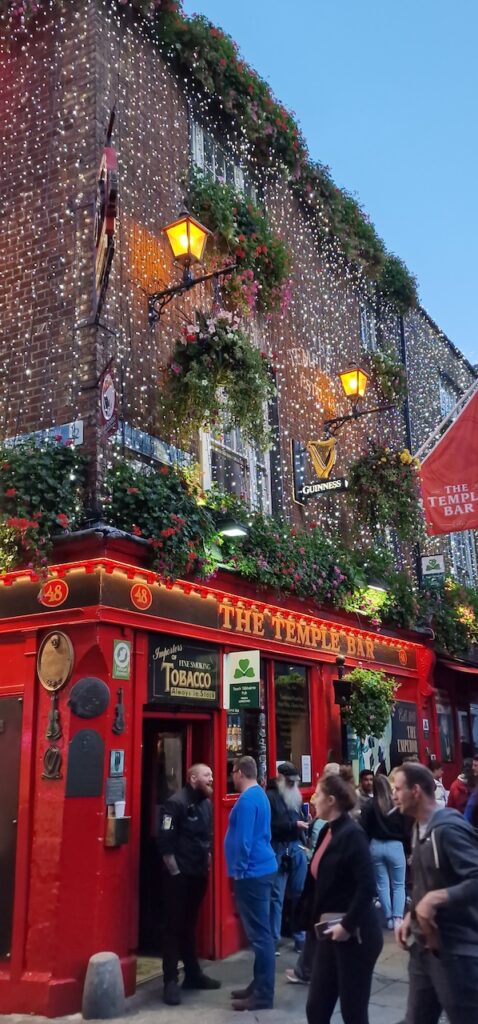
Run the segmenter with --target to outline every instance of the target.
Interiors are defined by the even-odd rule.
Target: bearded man
[[[298,770],[290,761],[278,765],[276,778],[270,781],[267,792],[271,807],[271,841],[277,860],[278,874],[273,886],[271,901],[271,927],[277,951],[281,933],[282,915],[285,894],[287,887],[291,898],[292,929],[295,949],[300,952],[305,938],[304,932],[296,930],[295,919],[295,911],[305,883],[307,868],[307,861],[304,851],[301,847],[309,827],[304,815],[302,796],[299,785],[300,777]]]
[[[211,859],[213,774],[209,766],[198,762],[188,769],[187,785],[167,800],[162,810],[158,839],[158,845],[165,877],[165,945],[163,953],[164,1003],[177,1006],[182,1000],[178,984],[178,960],[183,961],[185,975],[182,987],[186,989],[217,989],[221,983],[203,973],[196,954],[195,935],[200,908],[206,892]]]

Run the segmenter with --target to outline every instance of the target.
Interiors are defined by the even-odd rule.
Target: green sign
[[[260,707],[259,696],[259,682],[250,682],[230,683],[230,710],[239,711],[246,708],[254,708],[258,709]]]
[[[131,657],[131,642],[122,640],[114,640],[113,657],[113,663],[112,678],[126,680],[130,679]]]

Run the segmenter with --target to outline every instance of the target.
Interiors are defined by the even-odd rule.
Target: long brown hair
[[[333,774],[323,776],[319,783],[320,787],[327,796],[335,798],[338,810],[342,813],[346,813],[352,810],[356,806],[357,799],[353,785],[339,775],[335,774]]]
[[[373,798],[374,802],[378,807],[382,814],[387,815],[393,808],[394,804],[392,788],[386,776],[382,774],[375,774],[373,781]]]

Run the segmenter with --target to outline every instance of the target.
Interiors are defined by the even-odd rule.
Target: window
[[[303,770],[310,766],[310,725],[308,684],[306,667],[285,662],[274,662],[274,687],[276,742],[276,762],[291,761],[297,768],[305,782],[311,782],[310,771]],[[304,759],[308,757],[309,761],[304,763]]]
[[[256,760],[258,771],[258,781],[267,781],[267,748],[266,703],[265,686],[263,673],[264,667],[261,659],[261,679],[259,693],[260,709],[246,709],[239,712],[231,711],[227,714],[226,752],[227,762],[227,793],[235,792],[233,783],[232,770],[234,760],[241,756],[251,756]]]
[[[201,465],[203,477],[203,485],[206,490],[214,484],[224,491],[242,498],[251,508],[268,514],[271,508],[270,489],[270,465],[268,453],[259,452],[253,447],[244,443],[239,428],[227,432],[211,434],[201,433]]]
[[[455,407],[460,398],[460,394],[449,379],[445,375],[441,374],[439,380],[439,392],[440,410],[443,417],[447,416]]]
[[[362,305],[360,309],[360,336],[362,345],[367,352],[374,352],[378,349],[377,341],[376,320],[375,315],[369,305]]]
[[[477,563],[475,539],[472,531],[468,530],[455,533],[450,533],[448,537],[452,573],[458,581],[466,585],[472,586],[476,586],[477,570]]]
[[[191,124],[190,140],[191,156],[192,162],[206,174],[210,175],[214,180],[232,185],[236,190],[249,196],[253,201],[257,203],[257,192],[244,169],[236,158],[215,140],[213,136],[194,120]]]

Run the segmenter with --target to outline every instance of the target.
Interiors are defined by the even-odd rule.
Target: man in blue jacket
[[[413,886],[411,911],[407,914],[397,934],[399,942],[410,951],[409,974],[409,991],[406,1024],[437,1024],[444,1009],[450,1024],[478,1024],[478,839],[475,831],[457,810],[437,807],[435,799],[435,781],[431,771],[419,764],[405,763],[395,775],[395,797],[401,811],[415,819],[412,868]]]
[[[234,1010],[251,1010],[273,1008],[275,973],[275,950],[271,927],[271,893],[276,874],[276,858],[271,845],[271,817],[269,800],[257,782],[257,765],[252,757],[244,756],[235,761],[232,770],[234,786],[240,797],[231,812],[225,840],[225,853],[229,878],[233,878],[236,906],[246,935],[255,953],[253,980],[246,989],[232,992]]]

